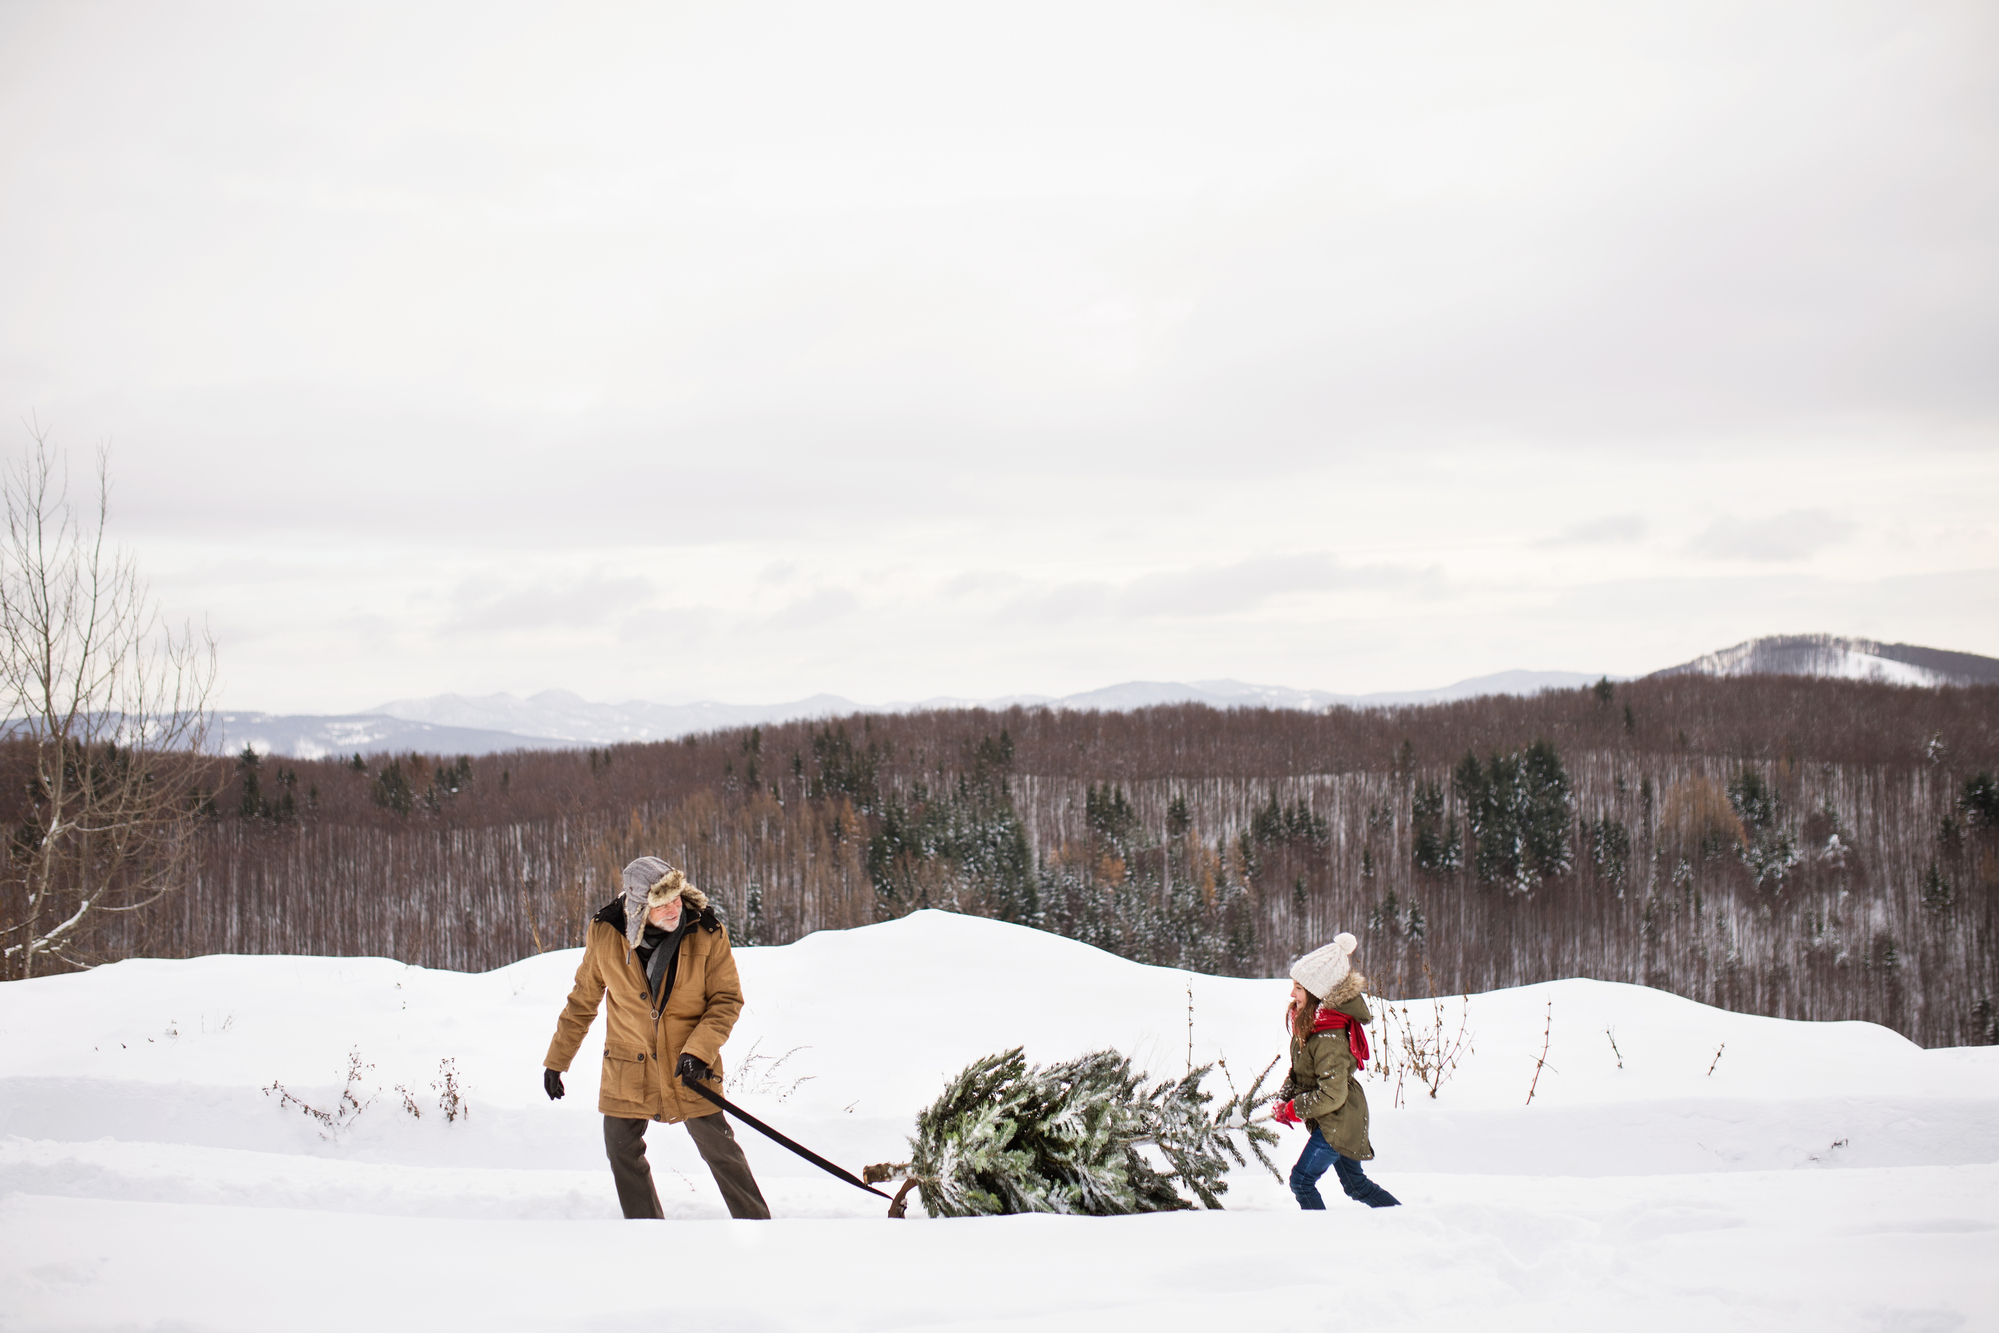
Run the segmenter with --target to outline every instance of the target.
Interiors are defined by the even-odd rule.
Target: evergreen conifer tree
[[[1999,781],[1990,771],[1981,771],[1964,780],[1959,805],[1967,817],[1967,822],[1975,829],[1988,829],[1999,828]]]
[[[252,819],[268,813],[268,807],[262,795],[259,775],[260,757],[253,748],[246,746],[239,756],[237,762],[244,775],[243,789],[239,809],[240,816],[245,819]]]
[[[1516,754],[1492,755],[1485,766],[1469,751],[1453,773],[1453,788],[1465,809],[1474,844],[1473,865],[1481,881],[1503,883],[1516,892],[1530,892],[1543,878],[1568,871],[1571,861],[1569,837],[1573,786],[1552,743],[1538,740]]]
[[[919,1114],[908,1170],[930,1216],[970,1216],[1040,1212],[1102,1216],[1193,1208],[1179,1190],[1188,1190],[1207,1208],[1220,1208],[1230,1164],[1247,1164],[1237,1137],[1275,1175],[1263,1145],[1277,1142],[1275,1132],[1250,1117],[1268,1067],[1247,1092],[1215,1104],[1200,1085],[1213,1066],[1201,1066],[1181,1078],[1143,1087],[1144,1078],[1121,1053],[1104,1050],[1044,1067],[1028,1067],[1021,1047],[975,1061],[952,1080],[936,1103]],[[878,1179],[899,1168],[870,1168]]]

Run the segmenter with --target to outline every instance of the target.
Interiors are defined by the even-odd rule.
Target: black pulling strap
[[[705,1087],[695,1075],[685,1075],[682,1080],[684,1084],[701,1096],[776,1142],[842,1180],[892,1203],[898,1202],[889,1195],[867,1184],[856,1176],[796,1142],[743,1110],[717,1093]]]

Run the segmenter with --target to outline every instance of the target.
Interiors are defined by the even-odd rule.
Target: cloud
[[[446,633],[487,633],[563,627],[590,627],[652,600],[656,592],[650,580],[634,576],[609,577],[594,575],[559,583],[549,582],[523,587],[496,587],[492,581],[484,580],[462,583],[450,596],[456,611],[442,627]]]
[[[1821,509],[1798,509],[1763,518],[1725,517],[1714,522],[1688,545],[1689,554],[1714,558],[1763,562],[1779,562],[1805,559],[1850,537],[1858,528],[1857,523],[1837,517]]]
[[[1018,598],[1003,613],[1008,618],[1047,624],[1093,617],[1125,619],[1189,619],[1248,613],[1285,594],[1416,586],[1436,581],[1435,573],[1385,565],[1348,566],[1329,553],[1316,552],[1244,560],[1147,574],[1121,584],[1104,581],[1072,581]]]
[[[946,580],[940,590],[950,599],[1019,589],[1026,580],[1011,571],[982,570],[963,571]]]
[[[797,560],[785,559],[766,564],[758,573],[757,578],[760,583],[773,585],[791,582],[797,579],[802,571]]]
[[[0,188],[37,204],[0,215],[0,410],[54,421],[61,442],[115,441],[116,522],[176,611],[217,625],[233,690],[318,707],[448,689],[919,697],[1218,675],[1389,689],[1531,663],[1645,667],[1590,646],[1598,623],[1518,619],[1589,578],[1781,576],[1846,532],[1814,505],[1921,542],[1880,548],[1879,574],[1989,564],[1999,415],[1999,192],[1961,164],[1995,158],[1989,6],[1789,6],[1568,6],[1551,26],[1494,4],[933,6],[776,0],[772,7],[550,7],[501,20],[451,0],[394,29],[334,7],[213,6],[37,9],[1,46]],[[1882,633],[1977,645],[1994,622],[1964,610]],[[1708,620],[1670,640],[1675,660],[1745,637],[1741,624]],[[341,624],[354,607],[379,617],[365,637]]]
[[[1041,625],[1050,625],[1086,619],[1102,619],[1114,615],[1117,589],[1107,582],[1070,582],[1014,599],[1001,613],[1001,620],[1026,622]]]
[[[820,626],[852,614],[860,608],[859,598],[853,592],[840,588],[822,588],[789,603],[765,622],[769,628],[784,631],[793,631]]]
[[[1533,544],[1539,549],[1555,549],[1569,547],[1632,543],[1641,540],[1649,528],[1642,514],[1632,512],[1607,516],[1575,524],[1552,536],[1538,540]]]
[[[1208,616],[1251,611],[1271,598],[1289,592],[1324,590],[1353,583],[1356,577],[1329,554],[1311,553],[1284,557],[1252,559],[1224,565],[1153,574],[1136,579],[1124,589],[1120,598],[1121,608],[1127,615]]]

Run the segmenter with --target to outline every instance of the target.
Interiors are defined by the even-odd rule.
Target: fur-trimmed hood
[[[628,916],[624,897],[618,897],[607,903],[593,915],[592,921],[608,925],[621,935],[625,935],[630,947],[630,938],[627,931]],[[716,908],[704,897],[693,921],[710,934],[722,929],[722,922]],[[643,932],[643,917],[639,929]],[[689,906],[693,906],[692,899],[688,899]]]
[[[1320,1009],[1337,1009],[1348,1001],[1363,994],[1368,984],[1366,977],[1357,970],[1350,970],[1342,981],[1321,999]]]

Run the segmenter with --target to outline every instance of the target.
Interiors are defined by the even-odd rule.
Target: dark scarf
[[[671,991],[677,969],[679,946],[688,929],[699,917],[684,906],[678,924],[669,932],[646,922],[636,952],[646,975],[655,1013],[663,1008]]]

